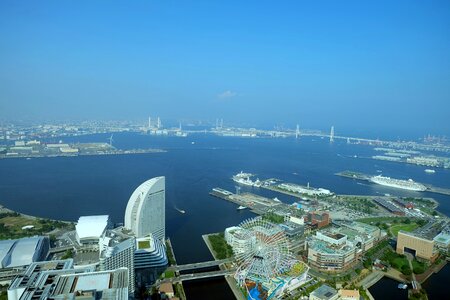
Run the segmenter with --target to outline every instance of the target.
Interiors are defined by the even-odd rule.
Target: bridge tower
[[[159,116],[157,119],[157,127],[159,130],[162,126],[161,121]]]
[[[331,143],[334,142],[334,126],[331,126],[330,135],[330,141]]]

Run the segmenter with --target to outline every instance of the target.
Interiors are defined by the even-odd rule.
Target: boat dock
[[[370,177],[371,176],[362,173],[350,171],[343,171],[335,174],[335,175],[348,178],[360,180],[367,181],[369,181]]]
[[[286,214],[291,210],[291,206],[276,200],[249,193],[235,194],[220,188],[214,188],[210,193],[210,195],[229,201],[236,204],[240,206],[246,207],[255,214],[262,215],[269,212],[277,212],[281,214]]]
[[[370,179],[372,176],[367,174],[356,172],[350,171],[346,170],[348,171],[344,171],[336,173],[335,175],[347,178],[354,179],[362,181],[366,181],[371,182]],[[428,184],[425,184],[419,183],[425,186],[426,188],[425,192],[436,193],[446,195],[450,195],[450,189],[442,188],[433,186]]]

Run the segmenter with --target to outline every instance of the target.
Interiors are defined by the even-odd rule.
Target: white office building
[[[124,224],[125,228],[132,231],[137,238],[145,237],[150,234],[161,241],[165,241],[165,177],[162,176],[153,178],[144,182],[134,191],[129,200],[126,208]]]

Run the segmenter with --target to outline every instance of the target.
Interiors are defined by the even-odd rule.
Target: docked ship
[[[369,180],[374,183],[385,186],[397,188],[414,191],[424,191],[428,188],[422,184],[416,182],[411,179],[407,180],[393,179],[395,178],[386,177],[379,175],[370,178]]]
[[[233,181],[237,183],[242,185],[259,187],[261,186],[261,182],[258,178],[256,181],[252,181],[250,178],[255,175],[248,173],[244,173],[242,170],[241,172],[237,174],[232,177]]]

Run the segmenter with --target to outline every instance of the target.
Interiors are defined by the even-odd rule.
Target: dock
[[[371,182],[370,179],[372,176],[367,174],[351,171],[346,170],[341,172],[335,173],[336,176],[339,176],[352,179],[363,181]],[[425,192],[436,193],[446,195],[450,195],[450,189],[443,188],[432,186],[434,185],[419,183],[421,182],[416,182],[425,186],[426,188]]]
[[[259,215],[263,215],[269,212],[277,212],[283,215],[291,211],[292,207],[289,205],[276,200],[260,196],[255,194],[249,193],[235,194],[220,188],[214,188],[209,194],[213,196],[236,204],[240,206],[246,207],[252,212]]]

